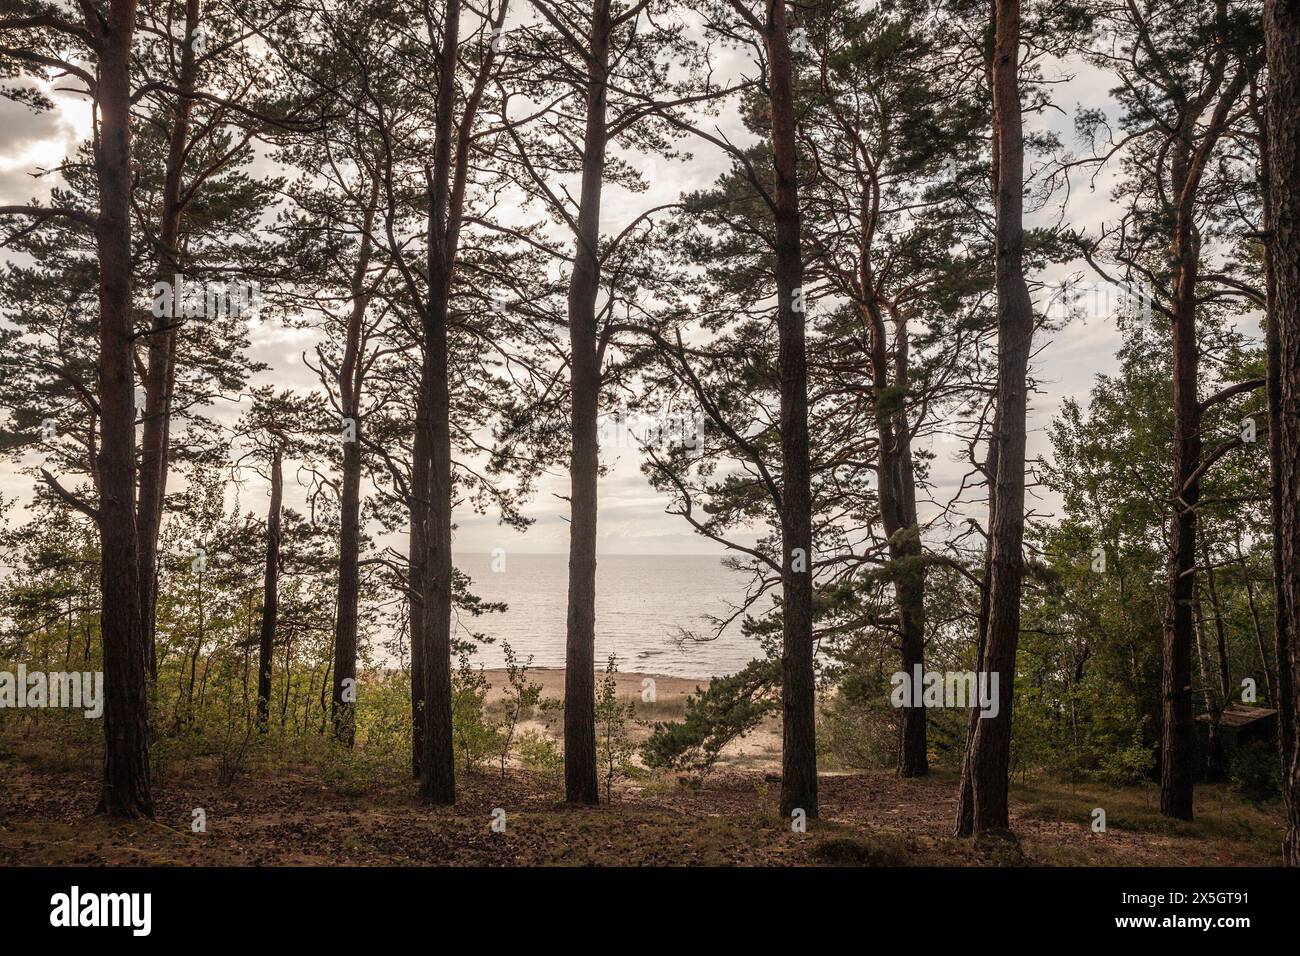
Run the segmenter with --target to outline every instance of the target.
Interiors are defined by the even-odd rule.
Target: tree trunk
[[[990,530],[990,567],[987,633],[983,671],[998,678],[998,710],[996,716],[979,718],[970,757],[974,832],[977,836],[1009,829],[1008,792],[1014,682],[1020,618],[1020,594],[1023,565],[1024,485],[1028,364],[1033,332],[1033,310],[1023,271],[1023,133],[1018,78],[1020,13],[1019,0],[998,0],[996,7],[993,107],[998,170],[996,276],[998,307],[998,358],[996,507]]]
[[[1275,559],[1277,668],[1282,787],[1288,820],[1283,855],[1288,866],[1300,866],[1300,754],[1295,743],[1300,732],[1300,704],[1295,693],[1300,683],[1300,651],[1294,641],[1300,630],[1300,139],[1297,135],[1297,118],[1300,114],[1300,4],[1295,0],[1265,0],[1264,21],[1268,63],[1268,129],[1267,133],[1270,285],[1268,316],[1269,344],[1269,402]]]
[[[278,581],[281,535],[281,513],[283,489],[282,472],[282,450],[277,443],[272,456],[270,500],[267,522],[267,534],[263,589],[263,600],[259,644],[257,708],[257,724],[262,733],[266,733],[272,682],[273,648],[278,618]]]
[[[783,703],[783,761],[781,811],[785,816],[802,809],[809,819],[818,816],[815,733],[815,687],[812,600],[813,567],[805,328],[805,312],[797,175],[796,137],[790,49],[784,0],[768,0],[765,36],[769,71],[771,138],[774,171],[775,241],[780,379],[782,480],[781,494],[783,605],[782,697]]]
[[[340,504],[340,551],[337,590],[337,613],[335,629],[331,718],[334,738],[348,747],[352,747],[355,739],[356,672],[358,617],[361,458],[360,453],[360,424],[354,403],[343,403],[344,412],[357,430],[354,440],[345,441],[343,449],[342,476],[342,490]]]
[[[972,707],[969,715],[960,782],[957,815],[953,835],[967,838],[974,833],[974,789],[971,773],[971,758],[980,712],[978,706]],[[986,534],[976,633],[976,673],[984,672],[988,629],[990,584],[992,573],[992,538]],[[988,491],[988,528],[991,535],[996,509],[997,448],[996,387],[995,383],[995,413],[983,470]],[[994,86],[994,67],[997,56],[997,29],[996,0],[989,0],[989,12],[984,33],[984,67],[991,100]],[[996,210],[1000,183],[998,129],[996,124],[992,130],[989,184],[990,194]]]
[[[901,672],[911,675],[924,666],[924,573],[911,458],[910,432],[903,395],[886,399],[891,386],[885,327],[879,304],[871,290],[873,279],[865,267],[863,278],[867,315],[872,332],[871,354],[879,452],[878,494],[882,523],[888,542],[891,578],[899,620]],[[913,694],[908,706],[902,709],[897,771],[903,778],[928,774],[926,713],[918,694]],[[897,339],[899,353],[894,360],[893,386],[900,393],[907,388],[906,322],[899,319]]]
[[[157,553],[169,461],[170,418],[175,376],[177,307],[171,315],[155,316],[149,337],[146,371],[144,377],[145,399],[137,508],[137,525],[139,537],[141,613],[150,677],[156,681],[158,664],[156,646]],[[161,202],[157,281],[173,283],[172,305],[179,303],[181,290],[174,285],[182,271],[180,243],[182,175],[187,155],[193,99],[185,95],[175,96]],[[199,24],[201,0],[186,0],[185,38],[182,46],[178,88],[184,93],[193,92],[197,81],[197,55],[191,44]]]
[[[957,815],[953,834],[960,837],[970,837],[974,831],[974,791],[971,773],[971,757],[975,735],[980,719],[980,710],[977,706],[971,708],[968,720],[966,740],[963,756]],[[977,624],[976,645],[976,673],[984,672],[984,667],[989,611],[989,585],[991,577],[991,537],[985,545]],[[997,443],[997,424],[995,419],[989,442],[984,468],[989,497],[989,529],[993,527],[996,505]]]
[[[1202,684],[1203,697],[1209,721],[1205,770],[1205,778],[1210,781],[1222,781],[1226,776],[1226,761],[1221,726],[1222,710],[1224,705],[1216,694],[1209,670],[1208,655],[1205,648],[1204,631],[1204,614],[1200,601],[1195,598],[1196,624],[1195,632],[1197,656]]]
[[[1180,202],[1175,209],[1174,231],[1170,251],[1174,267],[1173,290],[1173,343],[1174,477],[1167,579],[1168,594],[1164,618],[1162,695],[1163,705],[1161,813],[1184,821],[1192,819],[1194,732],[1192,709],[1191,651],[1194,639],[1194,609],[1198,484],[1194,474],[1201,459],[1200,410],[1197,392],[1199,356],[1196,338],[1195,293],[1198,265],[1190,207]],[[1190,133],[1184,130],[1172,144],[1171,183],[1175,196],[1186,191],[1191,150]]]
[[[376,176],[372,182],[369,205],[365,214],[357,262],[351,281],[352,308],[349,316],[344,353],[338,376],[340,403],[344,420],[343,441],[342,486],[340,505],[340,547],[333,668],[332,723],[335,739],[351,748],[355,740],[356,676],[359,588],[359,557],[361,522],[361,427],[360,410],[364,365],[361,361],[362,328],[369,301],[365,286],[371,248],[371,236],[380,179]]]
[[[415,778],[420,778],[423,748],[425,691],[424,686],[424,581],[428,556],[425,531],[429,490],[429,434],[427,424],[428,408],[425,398],[426,392],[423,371],[417,404],[412,449],[412,466],[411,470],[408,573],[408,626],[411,652],[410,667],[412,742],[412,770]]]
[[[99,307],[100,499],[98,519],[101,549],[101,624],[105,677],[105,774],[98,810],[111,816],[129,818],[154,815],[149,771],[147,665],[140,609],[138,543],[134,509],[135,483],[135,412],[132,351],[132,304],[130,124],[130,61],[136,4],[130,0],[114,0],[110,6],[98,64],[98,135],[95,154],[100,206],[95,231],[99,270]]]
[[[599,397],[601,376],[596,309],[600,278],[599,245],[602,184],[607,143],[606,104],[611,14],[609,0],[595,0],[592,15],[582,177],[574,263],[568,291],[568,311],[571,354],[571,503],[564,718],[566,801],[595,805],[598,801],[595,728],[595,605]]]
[[[422,424],[426,431],[429,460],[427,501],[424,508],[426,557],[421,589],[422,599],[424,721],[420,769],[420,795],[425,802],[448,805],[455,803],[455,777],[451,690],[451,614],[452,596],[451,513],[453,505],[451,462],[448,318],[454,250],[449,240],[448,227],[453,111],[455,104],[455,71],[459,46],[460,0],[448,0],[444,25],[440,75],[436,104],[434,157],[429,175],[428,256],[429,295],[423,319],[424,345],[421,397],[428,411]]]

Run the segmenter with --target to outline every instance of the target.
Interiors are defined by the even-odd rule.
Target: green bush
[[[735,674],[714,680],[707,688],[687,697],[685,718],[681,721],[658,722],[641,749],[642,758],[648,767],[691,771],[703,777],[711,770],[726,744],[748,733],[779,706],[780,661],[772,659],[757,659]]]
[[[559,778],[563,770],[563,755],[562,748],[556,740],[548,735],[534,730],[528,730],[519,735],[515,747],[515,751],[521,764],[527,769],[540,773],[549,778]]]

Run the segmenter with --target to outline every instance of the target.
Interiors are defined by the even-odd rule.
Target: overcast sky
[[[599,549],[604,554],[717,553],[719,546],[692,533],[680,518],[664,514],[665,499],[650,488],[640,471],[640,457],[635,448],[605,448],[601,455],[611,470],[600,486]],[[89,110],[79,98],[56,94],[61,108],[38,116],[12,101],[0,100],[0,204],[25,202],[46,197],[55,177],[32,178],[39,168],[54,166],[84,139],[89,129]],[[1096,374],[1113,369],[1118,339],[1113,320],[1096,314],[1034,343],[1038,353],[1033,370],[1044,392],[1031,398],[1029,454],[1047,453],[1046,427],[1066,396],[1085,395]],[[527,511],[537,523],[523,535],[499,526],[493,515],[479,516],[466,509],[457,513],[456,549],[462,552],[487,552],[499,547],[514,552],[562,553],[568,549],[567,503],[556,496],[568,494],[568,476],[561,470],[543,478]],[[675,200],[682,191],[707,186],[726,167],[725,159],[707,144],[699,144],[689,165],[642,157],[628,157],[644,174],[650,188],[639,196],[607,189],[603,231],[613,233],[643,209]],[[312,332],[264,324],[252,330],[253,357],[273,367],[253,382],[308,389],[317,385],[315,375],[303,365],[301,355],[313,347]],[[1072,132],[1072,117],[1079,108],[1105,108],[1113,117],[1108,78],[1090,69],[1075,66],[1073,79],[1055,88],[1056,102],[1064,112],[1029,122],[1048,122],[1063,133],[1070,148],[1079,149]],[[1115,213],[1103,181],[1096,193],[1076,187],[1067,216],[1073,225],[1092,230]],[[933,473],[938,501],[965,469],[945,460],[950,450],[941,445]],[[31,477],[7,470],[0,474],[0,495],[30,498]],[[245,508],[253,507],[265,489],[252,482],[242,495]],[[1075,264],[1042,277],[1052,282],[1080,268]],[[1056,504],[1049,500],[1032,503],[1037,512],[1051,512]],[[230,405],[225,413],[233,421],[239,409]],[[389,542],[405,551],[405,538]],[[293,504],[295,490],[287,488],[288,503]],[[735,128],[735,118],[721,122]]]

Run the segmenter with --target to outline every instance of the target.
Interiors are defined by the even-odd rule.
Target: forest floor
[[[347,765],[279,750],[252,758],[230,784],[222,784],[218,757],[159,754],[154,761],[156,820],[117,823],[93,815],[100,782],[98,747],[11,726],[0,734],[0,865],[814,865],[818,864],[923,865],[1207,866],[1280,864],[1281,804],[1250,804],[1222,785],[1197,786],[1195,822],[1169,821],[1158,813],[1158,791],[1152,786],[1119,788],[1034,779],[1013,784],[1010,814],[1019,845],[980,846],[951,836],[958,784],[954,771],[939,769],[927,778],[903,780],[886,770],[823,773],[819,778],[820,817],[799,834],[779,814],[779,725],[772,721],[728,750],[725,763],[701,784],[671,773],[620,782],[598,808],[566,805],[558,777],[515,768],[459,773],[456,807],[421,807],[413,784],[397,766]],[[657,677],[658,700],[648,715],[660,720],[675,716],[696,681]],[[620,674],[620,694],[638,695],[644,674]],[[1106,832],[1092,832],[1093,810],[1106,810]],[[492,833],[493,812],[505,810],[505,833]],[[532,723],[554,735],[556,714]],[[191,829],[199,807],[207,825],[204,833]],[[554,697],[561,686],[553,679],[543,694]]]

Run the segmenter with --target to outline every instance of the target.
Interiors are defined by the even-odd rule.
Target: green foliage
[[[459,657],[459,665],[452,675],[452,724],[453,738],[458,758],[463,769],[472,773],[484,759],[500,750],[498,727],[485,713],[485,703],[490,686],[481,664],[476,667],[470,662],[468,650],[461,650]]]
[[[1119,322],[1124,337],[1118,373],[1097,376],[1086,404],[1067,399],[1050,432],[1054,453],[1044,470],[1045,484],[1062,498],[1064,514],[1057,523],[1032,526],[1028,534],[1036,555],[1027,568],[1015,703],[1015,759],[1023,770],[1050,769],[1068,778],[1126,784],[1152,778],[1160,723],[1160,646],[1167,585],[1165,578],[1172,421],[1168,400],[1170,343],[1167,323],[1160,319],[1125,318]],[[1220,460],[1204,477],[1198,548],[1215,567],[1216,589],[1211,596],[1203,574],[1198,581],[1207,637],[1214,632],[1212,618],[1222,616],[1228,662],[1233,668],[1258,660],[1254,630],[1270,621],[1266,525],[1256,501],[1265,497],[1266,442],[1255,442]],[[1202,349],[1208,358],[1203,391],[1214,392],[1249,372],[1257,358],[1223,316],[1206,313],[1201,320]],[[1237,434],[1245,417],[1257,411],[1259,396],[1246,393],[1207,412],[1203,428],[1207,448]],[[1193,699],[1202,707],[1206,689],[1198,685]]]
[[[500,741],[500,769],[504,778],[519,722],[528,717],[541,698],[542,684],[529,681],[527,675],[532,659],[531,654],[523,663],[519,662],[510,644],[503,640],[503,650],[506,661],[507,683],[503,701],[504,716],[498,729],[498,737]]]
[[[607,803],[611,797],[613,784],[617,779],[634,775],[637,769],[633,761],[636,750],[629,733],[629,724],[635,717],[635,703],[619,699],[617,693],[617,658],[611,653],[596,696],[595,713],[597,736],[597,760],[605,785]]]
[[[681,770],[704,776],[711,770],[725,745],[755,728],[760,721],[779,707],[780,663],[772,659],[755,659],[735,674],[716,679],[705,689],[687,697],[684,720],[656,723],[650,736],[641,748],[642,759],[648,767]]]
[[[890,706],[884,694],[864,701],[851,698],[843,693],[837,693],[825,700],[819,712],[816,737],[819,767],[826,769],[854,769],[879,768],[891,765],[896,760],[899,732],[898,711]]]
[[[553,779],[559,779],[563,772],[563,752],[560,743],[554,738],[545,733],[534,730],[528,730],[520,734],[516,746],[519,761],[525,768]]]

